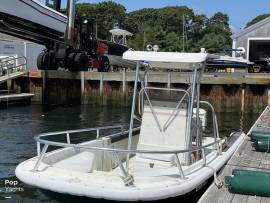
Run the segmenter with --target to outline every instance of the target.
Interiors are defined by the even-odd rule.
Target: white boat
[[[245,134],[234,134],[224,149],[224,139],[219,137],[217,121],[214,109],[208,101],[200,101],[200,79],[203,73],[205,62],[210,55],[205,54],[126,51],[123,58],[127,60],[132,60],[137,62],[129,130],[125,131],[122,126],[115,126],[42,134],[35,137],[37,144],[37,156],[25,161],[18,165],[15,172],[17,177],[23,182],[32,186],[60,193],[119,201],[144,201],[157,200],[184,195],[197,190],[219,171],[237,149],[244,140]],[[184,71],[192,71],[192,79],[188,89],[178,89],[150,87],[144,86],[144,80],[150,68],[180,69]],[[204,137],[201,129],[199,108],[201,104],[208,108],[213,121],[212,137]],[[88,133],[89,141],[76,144],[72,142],[72,136],[81,132]],[[133,127],[134,119],[141,120],[140,130]],[[47,152],[49,146],[56,146],[62,148]],[[138,107],[141,117],[135,115],[136,109],[136,102],[139,102]],[[56,140],[61,136],[67,138],[65,142]],[[151,97],[156,94],[165,96],[159,99]],[[142,62],[145,66],[142,73],[139,69]],[[91,139],[90,133],[96,133],[96,139]],[[141,91],[137,92],[139,80],[141,85]],[[193,108],[197,108],[194,117]],[[105,132],[110,135],[104,136]]]
[[[121,29],[117,26],[115,26],[113,30],[112,28],[109,32],[111,33],[111,42],[110,40],[108,54],[106,54],[110,62],[111,67],[112,66],[128,68],[135,68],[136,66],[136,62],[128,60],[123,59],[123,53],[129,49],[127,46],[127,37],[129,37],[133,36],[133,34],[125,30]]]
[[[136,65],[137,64],[131,61],[125,60],[123,60],[122,56],[119,56],[111,54],[106,54],[106,55],[108,58],[111,66],[126,68],[131,68],[131,69],[135,67]]]
[[[68,20],[66,16],[54,10],[35,0],[1,0],[0,13],[0,14],[5,15],[9,17],[13,17],[23,19],[24,21],[28,21],[51,29],[62,33],[65,33],[67,25]]]
[[[220,57],[212,60],[209,60],[207,66],[211,68],[218,68],[222,67],[227,68],[246,68],[252,65],[254,65],[254,62],[251,62],[247,60],[242,57],[238,57],[224,56],[218,56]]]

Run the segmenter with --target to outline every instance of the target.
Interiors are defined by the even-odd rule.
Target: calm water
[[[19,187],[23,188],[24,192],[2,193],[5,186],[5,180],[17,180],[14,174],[15,167],[21,162],[36,155],[36,144],[33,139],[34,136],[40,133],[63,130],[85,128],[97,126],[117,124],[128,124],[130,108],[95,107],[85,106],[68,106],[64,107],[54,106],[45,106],[33,105],[31,106],[26,106],[12,107],[0,110],[0,197],[0,202],[48,202],[52,203],[65,202],[97,202],[96,200],[84,198],[76,198],[65,195],[61,195],[46,191],[41,190],[19,183]],[[227,135],[233,131],[237,131],[242,127],[246,132],[259,114],[244,114],[242,117],[240,113],[226,113],[226,108],[224,112],[217,114],[218,118],[220,131],[221,135]],[[198,196],[192,198],[188,198],[189,202],[195,202]]]

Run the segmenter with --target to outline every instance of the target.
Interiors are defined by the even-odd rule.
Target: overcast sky
[[[114,0],[114,1],[123,5],[127,8],[128,11],[132,11],[137,10],[143,8],[158,8],[162,7],[167,6],[185,5],[191,8],[198,13],[205,13],[208,17],[212,15],[216,12],[220,11],[228,14],[230,18],[230,23],[233,29],[233,30],[237,30],[246,25],[246,23],[258,15],[266,13],[270,13],[270,0]],[[93,3],[102,2],[102,0],[80,0],[80,2],[86,2]]]

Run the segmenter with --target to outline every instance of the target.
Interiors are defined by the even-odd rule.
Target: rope
[[[213,172],[215,185],[216,185],[218,189],[222,188],[223,184],[223,183],[217,176],[216,170],[212,167],[210,166],[204,166],[212,170]]]

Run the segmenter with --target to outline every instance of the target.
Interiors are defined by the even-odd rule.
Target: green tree
[[[231,39],[231,30],[229,26],[229,18],[227,14],[224,14],[220,12],[219,12],[215,14],[209,19],[203,32],[204,33],[201,39],[194,45],[193,50],[198,52],[200,48],[205,47],[208,52],[213,53],[220,52],[224,50],[224,48],[231,47],[232,40]]]
[[[163,50],[166,48],[166,44],[164,40],[165,38],[166,40],[166,32],[159,26],[153,27],[147,24],[143,24],[139,25],[138,31],[133,39],[129,40],[129,43],[128,43],[131,48],[138,50],[145,50],[145,49],[148,44],[155,45],[155,44],[159,45],[160,49]]]
[[[231,46],[230,42],[228,42],[228,39],[222,34],[208,33],[204,35],[202,39],[198,41],[194,47],[193,46],[192,51],[197,52],[201,51],[200,50],[200,48],[204,48],[210,53],[217,53],[223,51],[225,47]]]
[[[266,14],[263,14],[258,16],[249,22],[247,23],[246,28],[260,21],[265,19],[266,18],[270,17],[270,13]]]
[[[185,6],[166,7],[157,9],[150,8],[142,9],[128,13],[126,11],[125,7],[111,1],[106,1],[98,4],[80,3],[76,5],[77,13],[80,15],[96,18],[98,30],[98,37],[104,39],[109,39],[110,35],[109,31],[115,23],[119,23],[122,28],[128,30],[135,35],[128,42],[129,46],[137,50],[144,50],[147,44],[158,44],[161,51],[182,51],[183,47],[183,30],[185,30],[185,48],[189,47],[187,51],[199,51],[201,47],[205,47],[210,52],[220,52],[225,48],[231,46],[231,31],[229,25],[229,18],[226,14],[219,12],[215,14],[209,19],[204,15],[196,15],[193,10]]]
[[[126,16],[125,22],[124,25],[125,29],[135,34],[141,31],[139,30],[142,29],[143,29],[143,25],[146,25],[154,27],[158,25],[157,21],[159,18],[157,11],[158,11],[157,9],[153,9],[149,8],[151,9],[143,9],[129,13]]]
[[[98,30],[98,37],[102,39],[106,39],[108,40],[110,36],[109,30],[112,29],[114,24],[119,23],[120,25],[124,23],[126,15],[126,11],[125,7],[119,4],[115,3],[111,1],[105,1],[98,4],[80,3],[76,5],[76,10],[78,15],[90,17],[96,19]]]

